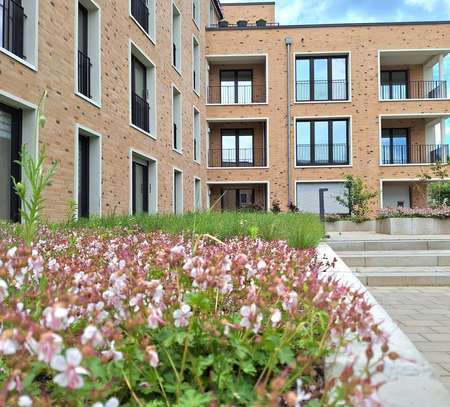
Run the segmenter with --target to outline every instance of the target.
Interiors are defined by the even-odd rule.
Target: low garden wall
[[[376,228],[376,221],[372,220],[361,222],[359,223],[347,220],[343,220],[339,221],[331,222],[326,222],[326,231],[329,232],[375,232]]]
[[[376,232],[379,233],[393,235],[427,235],[450,234],[450,219],[426,218],[388,218],[384,219],[378,219],[376,222]]]

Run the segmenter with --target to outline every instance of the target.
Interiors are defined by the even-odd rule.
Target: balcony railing
[[[447,81],[410,81],[408,82],[392,82],[382,83],[380,91],[382,100],[414,99],[443,99],[447,98]]]
[[[382,163],[386,165],[418,164],[429,164],[439,162],[446,162],[450,156],[449,153],[449,145],[445,145],[413,145],[407,146],[403,145],[399,146],[391,145],[393,146],[382,146]]]
[[[150,107],[148,103],[144,99],[137,95],[138,94],[132,93],[132,122],[134,125],[147,132],[149,132],[150,111]]]
[[[131,3],[131,12],[133,16],[145,30],[148,34],[149,28],[149,10],[148,8],[145,0],[132,0]]]
[[[210,149],[209,152],[208,163],[209,167],[258,167],[266,165],[266,150],[263,148],[250,148],[248,149]]]
[[[1,46],[21,58],[24,58],[24,26],[26,15],[25,15],[23,6],[14,0],[4,0],[0,6],[0,10],[2,17],[2,31],[0,34],[2,39]]]
[[[297,166],[328,165],[349,165],[349,150],[347,144],[325,144],[307,145],[296,145],[297,161]]]
[[[296,101],[333,101],[348,100],[348,84],[347,80],[318,80],[314,81],[296,81]]]
[[[78,51],[78,91],[82,94],[91,99],[91,71],[92,65],[88,56],[81,51]]]
[[[250,84],[248,85],[233,85],[211,86],[208,89],[208,104],[239,104],[262,103],[266,102],[266,85],[258,85]]]

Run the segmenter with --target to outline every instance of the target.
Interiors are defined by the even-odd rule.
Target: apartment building
[[[19,203],[11,187],[11,177],[23,178],[15,161],[23,144],[33,156],[44,146],[49,160],[58,162],[57,172],[46,194],[45,217],[62,220],[73,201],[80,216],[166,212],[179,213],[208,208],[230,210],[256,206],[267,210],[276,199],[284,210],[291,201],[304,211],[318,211],[318,189],[326,187],[326,212],[344,212],[334,198],[343,191],[343,179],[347,173],[363,177],[369,186],[380,193],[375,207],[424,205],[423,194],[415,187],[417,173],[449,155],[446,128],[450,105],[445,58],[449,51],[450,22],[281,26],[275,23],[275,2],[220,4],[219,0],[70,0],[64,3],[33,0],[0,0],[0,218],[18,221]],[[36,133],[36,104],[45,89],[49,94],[45,109],[47,126]]]

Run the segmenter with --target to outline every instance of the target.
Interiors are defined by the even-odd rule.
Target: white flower
[[[120,404],[118,399],[114,397],[112,397],[105,403],[100,402],[96,402],[92,407],[118,407]]]
[[[307,393],[303,391],[302,386],[302,380],[298,379],[297,382],[297,395],[295,407],[302,407],[303,403],[303,401],[307,401],[310,400],[311,396],[311,393]]]
[[[66,351],[66,356],[58,355],[54,356],[51,362],[51,367],[61,373],[57,374],[53,379],[55,383],[62,387],[67,387],[71,389],[78,389],[84,386],[84,381],[82,375],[89,375],[88,371],[84,368],[80,366],[82,359],[82,355],[78,349],[74,348],[71,348]]]
[[[275,327],[276,327],[281,320],[282,316],[281,311],[278,309],[277,308],[273,314],[272,314],[271,318],[272,326]]]
[[[155,347],[154,346],[150,346],[148,347],[147,347],[146,351],[149,358],[149,362],[152,367],[155,368],[159,365],[159,357]]]
[[[8,286],[5,280],[4,280],[0,278],[0,303],[4,301],[8,296]]]
[[[12,247],[14,248],[9,249],[6,254],[6,256],[11,258],[15,256],[17,251],[17,247]]]
[[[258,332],[261,326],[261,322],[263,318],[262,314],[260,314],[257,307],[254,303],[250,306],[243,306],[240,311],[241,316],[243,317],[239,325],[244,328],[252,329],[254,333]]]
[[[160,308],[157,308],[151,307],[147,321],[147,324],[150,329],[157,329],[160,325],[164,324],[164,322],[162,318],[162,312]]]
[[[17,330],[15,329],[13,330],[5,330],[0,337],[0,353],[3,353],[3,355],[12,355],[16,353],[18,349],[19,345],[17,341],[16,340]]]
[[[298,303],[298,294],[294,291],[293,291],[289,293],[287,298],[284,300],[283,305],[283,309],[289,312],[291,312],[295,311],[296,308]]]
[[[52,332],[48,332],[43,334],[38,342],[33,341],[32,347],[34,352],[36,352],[39,361],[43,361],[47,363],[51,362],[54,356],[60,353],[62,348],[62,338],[58,335]]]
[[[183,304],[180,309],[177,310],[173,312],[174,322],[175,326],[178,327],[184,327],[188,325],[188,321],[190,316],[192,315],[191,308],[188,304]]]
[[[116,351],[115,348],[115,341],[112,341],[110,345],[110,349],[105,351],[102,351],[102,355],[110,360],[117,361],[121,360],[123,359],[123,355],[122,352]]]
[[[257,268],[259,272],[260,271],[264,270],[267,266],[266,262],[265,261],[261,259],[257,264]]]
[[[90,342],[94,347],[98,347],[103,345],[104,341],[103,336],[99,330],[98,329],[98,328],[92,325],[88,325],[84,330],[84,331],[81,338],[81,343],[84,345]]]
[[[19,407],[31,407],[33,403],[32,404],[32,400],[29,396],[25,395],[23,395],[19,397],[18,404]]]
[[[43,312],[43,315],[45,319],[45,325],[49,328],[53,330],[61,330],[67,328],[68,324],[68,318],[69,310],[59,305],[55,305],[51,307],[47,307]]]

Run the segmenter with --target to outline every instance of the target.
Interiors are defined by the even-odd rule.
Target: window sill
[[[174,149],[176,148],[172,147],[172,151],[173,151],[178,154],[182,156],[184,155],[183,151],[179,149]]]
[[[20,63],[26,67],[36,72],[38,71],[38,69],[36,65],[32,64],[24,59],[22,58],[21,58],[13,53],[2,47],[0,47],[0,51],[11,58]]]
[[[130,14],[130,18],[134,21],[139,28],[151,42],[154,45],[156,45],[156,41],[142,26],[134,17],[134,16]]]
[[[243,106],[262,105],[266,105],[268,104],[267,100],[266,102],[244,103],[232,103],[228,104],[216,103],[209,103],[205,104],[208,106],[229,106],[227,107],[234,106]]]
[[[174,65],[173,64],[172,62],[172,66],[174,70],[178,73],[179,76],[180,74],[180,77],[184,77],[183,76],[181,72],[181,67],[179,68]]]
[[[269,169],[269,166],[255,166],[251,167],[247,166],[243,166],[239,167],[240,166],[232,167],[209,167],[208,165],[207,170],[254,170]]]
[[[200,98],[200,91],[197,89],[193,88],[193,92],[196,96]]]
[[[129,123],[130,127],[149,137],[155,140],[157,139],[156,136],[155,136],[148,132],[133,124],[134,123]]]
[[[380,167],[409,167],[426,166],[430,166],[435,165],[432,163],[414,163],[396,164],[385,164],[379,163]]]
[[[295,165],[295,167],[293,168],[300,169],[304,169],[315,168],[313,169],[322,168],[350,168],[354,166],[351,164],[343,164],[341,165],[337,164],[333,164],[331,165]]]
[[[331,100],[313,101],[295,101],[294,104],[326,104],[345,103],[351,103],[352,101],[352,99],[348,99],[350,100]]]
[[[200,166],[201,165],[201,161],[194,159],[193,158],[193,163]]]
[[[101,109],[101,104],[96,102],[95,100],[89,98],[81,93],[77,91],[74,91],[75,95],[89,103],[100,109]]]
[[[199,29],[200,31],[200,26],[198,21],[193,17],[192,20],[194,24],[198,31]]]
[[[432,102],[435,101],[449,101],[450,99],[450,98],[430,98],[414,99],[408,98],[410,99],[380,99],[379,97],[379,102],[403,102],[428,101]]]

